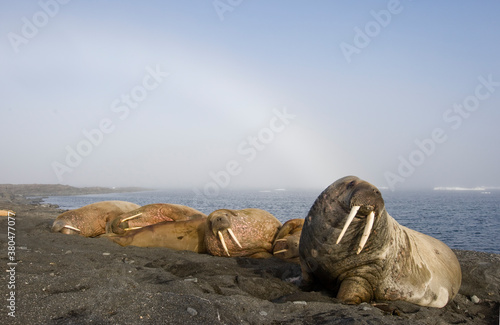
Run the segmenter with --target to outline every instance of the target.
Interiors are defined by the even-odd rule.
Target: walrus
[[[231,210],[224,209],[214,211],[206,218],[176,221],[167,221],[127,231],[124,235],[112,234],[106,235],[109,239],[122,246],[157,247],[162,247],[179,250],[186,250],[201,253],[206,253],[218,256],[244,256],[258,258],[271,257],[272,243],[281,224],[276,218],[266,211],[258,209]],[[227,238],[223,237],[227,233]]]
[[[296,263],[299,263],[299,245],[302,228],[304,223],[304,219],[293,219],[286,221],[280,229],[273,244],[273,255],[281,259]]]
[[[84,206],[80,208],[64,212],[57,217],[52,226],[52,232],[60,232],[66,234],[78,234],[87,237],[95,237],[105,233],[106,223],[110,220],[122,214],[141,207],[136,204],[124,201],[103,201]]]
[[[202,218],[206,218],[207,216],[198,210],[183,205],[175,204],[157,203],[159,204],[149,204],[123,214],[109,221],[106,225],[106,233],[124,234],[127,230],[136,229],[146,226],[165,221],[178,221]]]
[[[268,212],[260,209],[249,208],[240,210],[221,209],[213,212],[207,218],[205,234],[205,243],[208,254],[218,256],[242,256],[254,258],[267,258],[272,256],[272,246],[277,233],[281,226],[281,222]]]
[[[10,210],[0,210],[0,217],[7,217],[14,216],[16,215],[14,211]]]
[[[349,304],[357,304],[374,300],[403,300],[417,305],[441,308],[454,298],[461,286],[461,269],[456,256],[449,247],[437,239],[402,226],[387,213],[381,193],[375,186],[354,176],[348,176],[338,180],[323,191],[315,201],[306,218],[301,234],[299,250],[302,273],[302,285],[306,287],[316,280],[322,285],[336,294],[337,298]]]
[[[104,235],[109,239],[122,246],[155,247],[163,247],[178,250],[183,250],[192,251],[198,253],[206,253],[205,240],[206,218],[196,218],[191,220],[173,221],[165,221],[140,228],[127,231],[122,235],[111,233]]]

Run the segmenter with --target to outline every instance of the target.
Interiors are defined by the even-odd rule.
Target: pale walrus
[[[178,221],[203,218],[208,217],[198,210],[182,205],[157,203],[159,204],[149,204],[123,214],[109,221],[106,226],[106,232],[109,233],[124,234],[127,230],[136,229],[165,221]]]
[[[303,277],[303,285],[307,286],[316,280],[328,289],[336,293],[338,298],[347,303],[357,304],[374,300],[401,300],[424,306],[443,308],[457,293],[461,284],[461,270],[457,258],[448,246],[436,239],[400,225],[386,212],[384,202],[380,192],[376,187],[354,176],[349,176],[338,180],[323,191],[312,206],[305,221],[301,234],[299,251]]]
[[[106,223],[110,220],[122,214],[140,207],[139,205],[124,201],[103,201],[101,202],[93,203],[80,208],[64,212],[57,217],[53,224],[52,229],[53,232],[60,232],[66,234],[78,234],[87,237],[94,237],[105,233]]]
[[[6,217],[15,216],[15,212],[11,210],[0,210],[0,217]]]
[[[299,245],[302,228],[304,223],[304,219],[293,219],[286,221],[280,229],[273,244],[273,255],[281,259],[296,263],[299,263]]]
[[[200,218],[196,219],[179,221],[166,221],[137,229],[126,231],[124,235],[110,234],[106,235],[109,239],[122,246],[157,247],[163,247],[178,250],[185,250],[200,253],[206,253],[205,240],[206,218]]]
[[[242,256],[256,258],[267,258],[272,256],[272,246],[277,233],[281,226],[281,222],[268,212],[260,209],[248,208],[250,209],[236,210],[222,209],[212,212],[207,219],[205,235],[205,243],[208,254],[218,256]]]

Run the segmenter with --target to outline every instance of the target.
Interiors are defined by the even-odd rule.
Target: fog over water
[[[58,183],[76,186],[139,186],[153,188],[181,188],[212,194],[222,190],[245,188],[265,190],[286,189],[322,189],[340,177],[354,174],[380,187],[395,189],[447,187],[500,187],[500,152],[497,148],[500,141],[500,26],[498,1],[468,2],[373,1],[361,3],[322,1],[312,3],[304,1],[64,1],[60,0],[16,1],[0,0],[0,50],[1,134],[0,183]]]

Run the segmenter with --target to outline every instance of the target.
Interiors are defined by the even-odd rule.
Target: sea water
[[[496,253],[500,253],[500,190],[480,191],[429,190],[423,191],[396,191],[382,190],[387,212],[402,225],[436,238],[442,241],[452,248]],[[171,203],[180,204],[192,207],[208,215],[215,210],[225,208],[232,209],[259,208],[270,212],[282,222],[295,218],[305,218],[310,208],[321,191],[290,191],[282,190],[260,191],[255,190],[221,191],[218,195],[210,197],[203,197],[189,190],[156,190],[142,192],[71,196],[55,196],[46,198],[44,202],[58,205],[63,209],[75,209],[91,203],[107,200],[122,200],[131,202],[141,205],[156,203]]]

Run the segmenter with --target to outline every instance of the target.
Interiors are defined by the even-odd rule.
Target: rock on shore
[[[356,306],[343,305],[325,291],[302,292],[293,282],[300,274],[300,266],[273,258],[264,260],[219,257],[159,248],[121,247],[104,238],[86,238],[49,232],[52,222],[62,211],[54,207],[34,204],[14,192],[5,190],[0,198],[0,209],[16,210],[15,225],[16,259],[15,276],[15,318],[9,316],[6,301],[10,294],[7,286],[9,274],[2,275],[2,292],[5,298],[1,308],[0,320],[1,324],[85,324],[89,323],[108,324],[164,323],[173,324],[409,324],[498,324],[500,297],[500,255],[468,251],[455,251],[461,264],[463,276],[462,286],[456,298],[443,309],[422,307],[402,302],[363,304]],[[0,237],[1,263],[7,268],[8,241],[5,235]],[[2,233],[7,233],[7,217],[2,217],[0,221]]]

